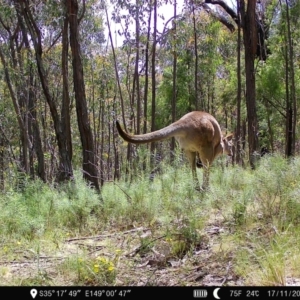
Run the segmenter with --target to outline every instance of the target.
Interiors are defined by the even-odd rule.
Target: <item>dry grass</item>
[[[151,183],[141,174],[138,180],[129,184],[121,181],[116,184],[106,184],[102,191],[103,204],[99,204],[99,198],[78,179],[76,188],[68,188],[58,191],[44,186],[37,199],[34,186],[30,185],[24,194],[13,193],[7,194],[0,203],[1,220],[0,267],[1,285],[45,285],[55,286],[90,285],[146,286],[253,285],[294,285],[299,283],[300,273],[299,235],[300,231],[299,214],[300,216],[299,190],[300,160],[296,159],[289,164],[279,157],[271,157],[261,161],[260,167],[254,171],[233,167],[222,169],[216,167],[212,172],[211,189],[205,196],[194,191],[190,184],[189,170],[181,167],[181,177],[169,167]],[[23,212],[22,217],[6,223],[16,206]],[[24,207],[24,197],[29,200]],[[37,212],[39,216],[38,223],[35,218]]]

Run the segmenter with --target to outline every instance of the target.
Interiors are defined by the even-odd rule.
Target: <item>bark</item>
[[[239,19],[237,13],[225,2],[227,1],[210,0],[205,0],[205,3],[210,4],[218,5],[222,7],[227,13],[227,14],[231,16],[231,18],[235,21],[236,25],[239,21]],[[228,24],[228,28],[232,31],[233,31],[231,25],[232,25],[231,22],[229,26]],[[226,21],[224,24],[226,25]],[[255,0],[254,0],[255,2],[257,1]],[[249,2],[251,2],[250,0]]]
[[[5,150],[4,152],[5,146],[4,139],[1,135],[0,137],[0,189],[1,191],[4,190],[4,168],[5,170],[4,158],[5,154],[4,156]]]
[[[177,51],[176,47],[177,41],[177,31],[176,33],[177,28],[176,24],[177,6],[177,1],[175,0],[173,6],[174,4],[174,9],[173,30],[173,79],[173,85],[172,94],[171,109],[172,123],[176,121],[176,106],[177,86]],[[175,158],[175,152],[174,154],[175,146],[175,139],[174,136],[171,140],[170,149],[170,158],[171,162],[173,162]]]
[[[30,64],[29,75],[29,80],[28,85],[29,83],[28,102],[28,128],[29,132],[32,142],[32,147],[30,150],[30,166],[32,170],[32,177],[34,177],[35,173],[33,157],[35,152],[37,159],[37,175],[42,181],[46,182],[46,175],[44,155],[42,144],[42,142],[36,110],[37,108],[37,100],[35,95],[34,90],[36,86],[34,82],[34,70]],[[28,38],[27,32],[20,14],[18,14],[18,18],[21,29],[23,33],[23,37],[24,43],[28,53],[28,61],[32,61],[32,53],[30,45]]]
[[[193,23],[194,42],[195,59],[195,63],[194,70],[195,68],[194,77],[195,104],[195,109],[198,110],[202,106],[200,100],[201,102],[201,100],[198,94],[198,71],[199,60],[198,56],[197,37],[196,20],[195,11],[195,6],[193,1],[192,5]]]
[[[50,109],[51,116],[53,121],[59,152],[59,173],[57,179],[60,181],[68,180],[73,178],[73,170],[71,160],[69,154],[65,135],[62,129],[60,117],[58,113],[56,105],[52,96],[51,95],[49,86],[43,62],[42,55],[43,51],[42,46],[41,33],[35,21],[30,9],[30,5],[29,1],[25,1],[19,0],[20,1],[15,1],[15,5],[17,12],[20,17],[20,20],[24,19],[33,43],[38,72],[43,91],[48,105]],[[22,27],[25,29],[25,26]]]
[[[151,59],[152,65],[152,100],[151,105],[152,109],[151,116],[151,131],[155,131],[156,129],[156,124],[155,126],[156,118],[156,69],[155,71],[156,64],[155,59],[156,61],[156,53],[157,33],[157,0],[154,0],[154,11],[153,16],[154,14],[153,27],[153,34],[152,55],[152,61]],[[153,168],[155,161],[154,157],[155,147],[155,143],[151,143],[151,147],[150,150],[152,155],[151,156],[151,165]]]
[[[47,178],[46,177],[45,165],[44,154],[42,145],[42,141],[39,127],[39,123],[38,123],[36,110],[37,106],[37,100],[35,96],[34,90],[35,86],[32,71],[31,69],[30,74],[31,72],[30,80],[29,101],[29,113],[30,117],[29,118],[31,123],[32,129],[32,133],[33,147],[37,157],[37,174],[40,179],[45,182],[46,182]]]
[[[119,136],[116,130],[116,128],[114,125],[112,131],[113,135],[112,140],[114,152],[114,157],[115,161],[114,166],[114,175],[113,179],[116,180],[116,179],[120,179],[120,165],[119,150],[117,146],[117,142],[116,139],[120,137]],[[116,97],[114,97],[113,108],[115,112],[116,101]]]
[[[147,33],[147,37],[145,51],[145,75],[144,94],[144,100],[143,119],[143,128],[142,132],[145,134],[147,131],[147,125],[148,105],[148,98],[149,78],[149,49],[150,41],[151,25],[152,13],[152,9],[150,9],[149,12],[148,22]],[[143,170],[146,170],[146,160],[144,160],[143,163]]]
[[[297,115],[297,104],[295,84],[294,59],[294,52],[291,31],[288,0],[286,0],[286,14],[287,30],[286,35],[287,33],[286,62],[287,68],[286,73],[287,71],[287,76],[286,89],[291,91],[290,92],[287,98],[287,132],[288,142],[286,154],[288,156],[295,156],[296,135]]]
[[[147,114],[148,100],[148,96],[149,76],[149,58],[150,30],[151,28],[150,23],[151,25],[152,10],[150,10],[149,13],[148,24],[147,39],[145,53],[145,78],[144,97],[144,111],[143,115],[144,119],[143,126],[143,133],[146,133],[147,131]]]
[[[256,2],[263,6],[262,7],[260,15],[255,13],[256,17],[253,26],[255,27],[256,37],[256,45],[253,46],[256,48],[255,52],[255,56],[260,59],[265,61],[269,52],[265,43],[268,38],[269,34],[268,29],[268,25],[265,24],[264,13],[266,6],[273,0],[268,0],[262,5],[260,0],[258,3],[256,0],[252,1],[247,1],[247,5],[255,6]],[[226,18],[221,14],[212,9],[206,4],[212,4],[220,6],[232,19],[237,26],[240,22],[240,19],[236,11],[231,8],[227,3],[227,1],[217,0],[205,0],[205,3],[200,4],[213,16],[217,19],[223,24],[232,32],[235,30],[235,26]],[[243,27],[243,20],[242,23]]]
[[[285,40],[284,54],[285,58],[285,82],[286,102],[286,106],[285,110],[286,118],[286,125],[285,130],[286,134],[285,145],[285,153],[286,157],[290,157],[292,154],[292,110],[290,98],[289,76],[289,71],[288,50],[288,46],[286,38],[286,34],[284,38]]]
[[[113,43],[111,30],[110,23],[108,15],[107,9],[105,6],[105,10],[107,25],[108,25],[109,37],[112,49],[113,56],[114,62],[114,67],[116,76],[117,84],[121,101],[121,109],[123,125],[125,130],[127,129],[125,119],[125,112],[124,103],[120,81],[119,74],[118,70],[117,63],[116,55],[114,45]]]
[[[69,48],[68,29],[69,29],[68,22],[67,14],[65,14],[62,35],[62,62],[61,60],[62,68],[63,86],[62,101],[61,116],[62,130],[65,134],[66,140],[66,147],[69,154],[70,161],[72,158],[73,152],[72,147],[71,126],[70,113],[70,106],[69,85],[68,80],[69,76],[68,71],[68,52]]]
[[[228,19],[224,17],[225,16],[219,14],[214,10],[209,7],[206,3],[218,4],[222,6],[227,13],[233,18],[236,18],[236,14],[227,4],[222,1],[205,1],[207,2],[203,4],[203,6],[206,10],[208,12],[216,19],[218,20],[224,25],[232,32],[236,31],[235,30],[235,26],[232,23],[228,21]],[[223,6],[221,5],[222,3],[223,5]]]
[[[241,152],[242,154],[241,147],[241,101],[242,97],[241,76],[241,29],[240,22],[238,22],[238,28],[237,55],[237,123],[235,141],[236,139],[236,163],[240,165],[241,163],[242,157]],[[240,12],[240,0],[237,0],[237,11]]]
[[[86,98],[84,82],[80,43],[78,17],[78,0],[66,0],[66,6],[68,15],[70,34],[70,44],[72,56],[73,76],[73,80],[75,95],[77,119],[81,140],[83,163],[83,175],[86,180],[91,183],[96,190],[100,191],[100,188],[98,180],[98,173],[96,165],[96,159],[94,149],[94,144],[92,132],[89,119]]]
[[[136,130],[137,134],[140,134],[141,130],[140,131],[141,107],[140,91],[139,70],[140,50],[139,51],[140,45],[140,33],[139,14],[140,10],[139,9],[139,0],[136,0],[136,28],[136,57],[135,64],[134,79],[133,84],[132,97],[134,98],[136,92],[137,106],[137,113],[136,111],[137,123]],[[134,100],[133,103],[134,105]]]
[[[26,93],[23,84],[25,84],[26,80],[19,80],[24,73],[21,52],[22,39],[19,38],[20,34],[20,26],[18,21],[13,28],[7,25],[6,26],[4,21],[0,19],[1,24],[8,35],[8,48],[10,60],[7,59],[7,55],[4,51],[4,47],[0,49],[0,60],[3,66],[4,72],[4,76],[13,104],[19,127],[20,140],[21,144],[19,148],[20,152],[20,159],[14,162],[17,163],[19,171],[29,174],[29,167],[28,152],[31,147],[31,143],[28,131],[28,125],[27,121],[28,115]],[[9,70],[13,70],[13,73]]]
[[[0,58],[4,71],[5,80],[8,87],[11,98],[13,103],[14,109],[16,114],[19,127],[21,143],[22,143],[21,158],[21,164],[17,167],[23,172],[29,173],[28,172],[28,165],[27,156],[26,154],[28,150],[28,147],[31,147],[30,139],[29,138],[27,129],[23,119],[17,95],[16,94],[11,78],[5,57],[5,56],[0,46]]]
[[[240,4],[241,12],[241,16],[243,32],[243,37],[245,52],[245,60],[246,82],[246,101],[247,111],[248,133],[249,158],[251,167],[255,169],[255,163],[258,156],[258,150],[259,146],[258,141],[258,122],[256,112],[256,97],[255,93],[256,89],[255,80],[255,74],[254,63],[256,52],[257,43],[256,22],[255,20],[256,14],[255,15],[256,0],[250,1],[247,2],[247,11],[245,8],[245,1],[241,0]]]
[[[270,145],[271,151],[273,153],[275,149],[274,148],[274,133],[271,120],[271,114],[272,112],[269,103],[265,97],[263,99],[264,101],[267,114],[268,133],[269,135],[269,145],[267,145],[268,149]]]

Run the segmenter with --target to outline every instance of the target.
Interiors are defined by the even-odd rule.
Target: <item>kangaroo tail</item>
[[[166,127],[162,129],[152,132],[144,134],[138,135],[132,135],[125,132],[122,128],[118,120],[116,120],[116,125],[119,135],[126,141],[131,143],[140,144],[152,142],[162,140],[174,136],[176,129],[172,127],[172,125]]]

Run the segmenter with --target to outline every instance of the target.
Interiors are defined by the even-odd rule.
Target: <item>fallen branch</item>
[[[83,240],[89,240],[87,239],[98,240],[107,237],[111,237],[111,236],[127,234],[139,231],[145,231],[149,230],[148,228],[140,227],[138,228],[137,228],[125,231],[120,233],[116,233],[101,235],[85,237],[81,237],[75,238],[66,239],[66,242],[69,242]]]

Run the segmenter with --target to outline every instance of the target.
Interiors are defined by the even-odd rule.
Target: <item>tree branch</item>
[[[235,27],[225,16],[220,14],[213,10],[205,3],[204,2],[203,7],[210,15],[211,15],[218,20],[223,24],[232,32],[236,31],[235,30]]]
[[[83,0],[83,8],[81,14],[78,19],[78,25],[80,23],[84,16],[86,8],[85,1],[86,0]]]
[[[239,20],[237,13],[229,6],[224,1],[220,0],[205,0],[205,3],[210,4],[218,5],[220,6],[230,15],[238,26]]]

